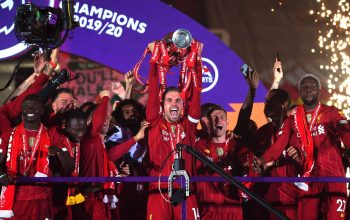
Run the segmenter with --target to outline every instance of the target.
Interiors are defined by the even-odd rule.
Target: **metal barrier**
[[[84,182],[158,182],[158,177],[154,176],[140,176],[136,177],[17,177],[15,180],[17,184],[42,183],[61,183]],[[350,182],[350,178],[344,177],[232,177],[241,182],[310,182],[324,182],[331,183],[333,182],[346,183]],[[215,177],[195,176],[191,176],[191,182],[228,182],[222,177]],[[161,182],[168,182],[168,176],[162,176],[160,179]]]
[[[168,182],[168,176],[156,177],[158,176],[139,176],[135,177],[15,177],[15,184],[22,185],[37,183],[73,183],[102,182],[122,182],[126,183],[135,182]],[[344,177],[233,177],[236,181],[243,182],[269,182],[273,183],[282,182],[324,182],[329,183],[338,182],[345,183],[350,182],[350,178]],[[225,178],[221,177],[201,176],[192,176],[190,179],[191,182],[228,182]],[[275,212],[269,208],[262,205],[269,210],[274,213],[281,219],[287,219],[286,217]],[[186,212],[184,208],[182,208],[183,212],[183,216],[186,216]],[[182,202],[182,207],[185,207],[186,200]]]

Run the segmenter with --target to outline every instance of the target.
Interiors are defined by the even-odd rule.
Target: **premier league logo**
[[[217,67],[214,62],[207,58],[202,57],[202,62],[203,66],[202,73],[202,92],[207,92],[214,88],[218,81],[219,75]]]
[[[8,14],[8,12],[11,12],[14,6],[14,4],[13,0],[4,0],[6,1],[2,1],[0,4],[2,19],[0,21],[0,34],[5,33],[3,34],[7,35],[12,31],[14,27],[14,23],[13,23],[9,26],[6,25],[8,24],[2,24],[4,20],[5,21],[7,20],[4,18],[7,18],[6,14]]]
[[[25,50],[28,47],[23,43],[19,43],[15,35],[14,27],[14,23],[16,14],[16,10],[18,6],[25,3],[25,0],[0,0],[0,56],[0,60],[10,57]],[[54,0],[33,0],[32,3],[38,6],[49,6],[54,7]]]

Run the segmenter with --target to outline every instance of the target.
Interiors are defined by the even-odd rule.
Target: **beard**
[[[305,99],[307,98],[302,98],[303,103],[308,106],[310,106],[314,105],[318,103],[318,99],[316,98],[312,98],[311,100]]]
[[[71,141],[75,143],[80,142],[77,140],[76,139],[74,136],[75,135],[73,135],[69,132],[67,130],[63,130],[64,135]]]

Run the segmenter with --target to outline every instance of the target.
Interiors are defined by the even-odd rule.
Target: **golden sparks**
[[[316,0],[319,9],[310,9],[309,14],[315,17],[315,22],[322,22],[324,29],[318,31],[318,47],[320,54],[324,54],[326,56],[327,62],[320,66],[320,69],[327,71],[328,75],[327,88],[331,96],[327,103],[329,105],[333,105],[340,109],[345,113],[346,117],[350,118],[350,108],[349,110],[350,102],[350,34],[349,30],[350,26],[350,5],[347,0],[338,0],[336,7],[332,10],[326,7],[326,0]],[[312,48],[310,52],[314,52]]]

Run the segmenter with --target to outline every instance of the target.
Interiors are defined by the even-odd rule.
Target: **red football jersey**
[[[148,141],[150,157],[150,176],[159,176],[160,171],[162,176],[168,176],[172,170],[172,165],[174,161],[174,155],[170,156],[166,161],[166,159],[170,152],[175,148],[176,142],[192,146],[194,146],[196,138],[195,136],[197,124],[199,120],[200,112],[200,91],[192,87],[192,95],[185,103],[185,113],[178,123],[169,123],[164,118],[161,109],[161,104],[159,98],[159,92],[157,71],[154,71],[156,64],[151,64],[151,68],[149,76],[149,96],[146,111],[146,119],[150,123],[148,131]],[[192,156],[183,151],[183,157],[185,160],[185,168],[189,175],[194,175],[194,161]],[[150,190],[158,189],[158,183],[150,183]],[[163,189],[168,187],[167,183],[162,183],[161,186]],[[163,169],[161,170],[162,163],[165,163]],[[175,128],[173,132],[169,127]]]
[[[339,109],[332,106],[321,105],[320,109],[315,121],[311,134],[313,138],[314,152],[313,158],[314,160],[314,167],[309,176],[343,176],[345,175],[340,152],[340,139],[346,146],[350,146],[350,128],[346,119]],[[301,146],[300,134],[298,134],[295,124],[294,116],[293,112],[284,122],[277,134],[276,142],[267,150],[263,156],[264,160],[267,161],[276,160],[290,141],[293,141],[295,146],[299,148],[302,153]],[[301,156],[304,156],[303,152]]]
[[[103,97],[101,102],[93,113],[91,125],[81,142],[80,169],[79,176],[104,176],[106,171],[106,167],[105,166],[106,162],[104,161],[106,152],[105,146],[103,140],[99,135],[107,116],[107,110],[109,98],[107,97]]]
[[[198,149],[202,154],[206,156],[212,161],[220,166],[227,172],[231,174],[240,175],[237,173],[242,173],[242,166],[239,166],[241,160],[238,157],[238,147],[237,142],[233,139],[227,142],[221,143],[215,143],[208,141],[204,139],[200,139],[196,144],[196,149]],[[200,206],[206,206],[211,204],[220,205],[240,205],[240,197],[239,192],[234,186],[229,186],[229,183],[217,182],[197,182],[197,196],[198,202]],[[203,176],[220,176],[213,171],[202,163],[197,161],[197,174]],[[230,189],[226,188],[230,187]]]

